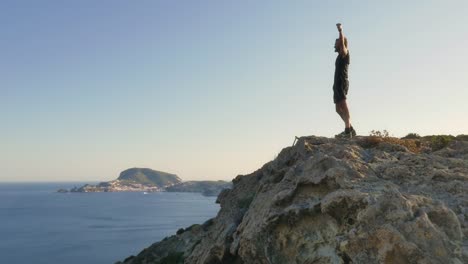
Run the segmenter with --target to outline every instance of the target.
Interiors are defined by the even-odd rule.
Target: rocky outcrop
[[[367,137],[360,137],[350,140],[341,140],[310,136],[300,138],[294,146],[283,149],[276,158],[251,174],[237,177],[233,180],[233,188],[222,191],[216,201],[222,206],[216,217],[201,225],[195,225],[187,230],[181,229],[174,235],[152,245],[137,256],[126,259],[123,263],[185,263],[196,264],[233,263],[237,264],[298,263],[425,263],[468,263],[468,142],[454,140],[440,150],[414,153],[403,145],[382,141],[370,143]]]

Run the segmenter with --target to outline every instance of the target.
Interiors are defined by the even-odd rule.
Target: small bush
[[[248,208],[253,200],[254,196],[253,195],[245,198],[240,199],[238,202],[238,207],[241,208]]]
[[[208,220],[203,223],[202,226],[203,230],[207,231],[208,227],[214,224],[214,218],[212,218]]]
[[[177,230],[176,234],[179,235],[185,232],[184,228],[181,228]]]
[[[366,137],[358,143],[364,148],[370,148],[377,147],[380,143],[385,142],[392,144],[400,145],[406,147],[410,151],[418,154],[421,150],[421,142],[416,139],[401,139],[389,136],[389,132],[386,130],[381,131],[375,130],[370,131],[370,136]],[[412,136],[418,135],[414,133],[411,133]]]
[[[383,139],[381,137],[373,136],[370,136],[366,137],[361,141],[358,143],[364,148],[370,148],[375,147],[382,142],[383,142]]]
[[[464,134],[456,136],[456,140],[463,141],[468,141],[468,135],[462,135]]]
[[[418,134],[416,133],[410,133],[408,134],[404,137],[400,139],[418,139],[422,137]]]
[[[192,225],[184,229],[186,230],[183,232],[187,231],[191,231],[192,229],[201,226],[198,224],[192,224]]]
[[[450,135],[436,135],[432,136],[429,136],[429,140],[430,146],[434,152],[441,149],[447,147],[449,143],[453,141],[455,138],[454,136]]]
[[[383,130],[382,132],[378,130],[373,130],[370,132],[370,136],[373,137],[380,137],[382,138],[389,137],[389,132],[387,130]]]
[[[410,151],[416,153],[423,151],[436,151],[444,148],[448,146],[451,142],[455,140],[462,141],[468,141],[468,135],[460,135],[456,136],[448,135],[431,135],[422,137],[416,133],[410,133],[404,137],[400,139],[398,138],[390,137],[388,131],[384,130],[382,132],[377,130],[373,130],[370,132],[370,136],[364,138],[357,143],[364,148],[372,148],[378,146],[381,142],[386,142],[399,145],[406,147]]]
[[[158,264],[183,264],[184,260],[183,252],[171,252],[165,257],[156,262]]]

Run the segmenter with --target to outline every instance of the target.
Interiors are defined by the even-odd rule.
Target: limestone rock
[[[124,263],[163,263],[168,254],[179,254],[176,263],[199,264],[230,263],[238,264],[331,263],[398,263],[403,264],[424,263],[468,263],[468,142],[454,141],[444,148],[433,152],[413,153],[406,147],[386,142],[367,144],[365,137],[350,140],[332,139],[311,136],[300,138],[294,146],[283,149],[275,159],[249,175],[237,176],[233,181],[233,188],[224,190],[219,195],[217,201],[222,206],[217,216],[198,228],[178,233],[150,247],[135,257],[127,259]]]

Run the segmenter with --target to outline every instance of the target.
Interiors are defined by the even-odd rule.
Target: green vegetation
[[[254,199],[254,195],[251,195],[251,196],[243,198],[239,200],[238,201],[238,207],[241,208],[248,208],[253,200]]]
[[[193,228],[200,227],[200,224],[192,224],[192,225],[186,228],[185,231],[189,231],[193,229]]]
[[[436,151],[448,146],[448,144],[454,140],[455,140],[455,137],[451,135],[434,135],[430,136],[426,136],[422,138],[426,140],[427,140],[430,146],[433,151]]]
[[[208,228],[210,226],[214,224],[214,218],[212,218],[208,220],[203,223],[202,226],[203,230],[205,230],[205,232]]]
[[[461,141],[468,141],[468,135],[465,135],[464,134],[456,136],[456,140]]]
[[[176,234],[179,235],[185,232],[184,228],[181,228],[177,230]]]
[[[146,185],[155,185],[161,187],[168,185],[176,184],[181,182],[180,178],[174,174],[158,171],[146,168],[133,168],[122,171],[118,179],[119,180],[140,183]]]
[[[184,263],[184,259],[183,252],[172,252],[167,255],[167,256],[156,262],[154,263],[159,264],[182,264]]]
[[[378,130],[373,130],[371,131],[369,136],[374,137],[379,137],[384,138],[389,137],[389,132],[387,130],[383,130],[382,132]]]
[[[410,133],[400,139],[389,136],[389,132],[385,130],[381,131],[376,130],[372,130],[369,136],[360,142],[361,146],[365,148],[369,148],[374,147],[378,145],[383,142],[400,145],[405,147],[412,152],[417,153],[424,151],[436,151],[442,149],[446,147],[453,141],[468,141],[468,135],[460,135],[456,136],[450,135],[435,135],[421,136],[416,133]]]
[[[400,139],[418,139],[422,137],[418,134],[416,133],[410,133],[408,134],[404,137]]]
[[[386,130],[381,131],[377,130],[372,130],[369,136],[363,139],[359,144],[364,148],[370,148],[375,147],[384,142],[392,144],[399,145],[406,147],[409,151],[417,153],[420,151],[420,144],[417,140],[411,139],[401,139],[394,137],[390,137],[388,131]],[[411,133],[415,135],[417,134]]]

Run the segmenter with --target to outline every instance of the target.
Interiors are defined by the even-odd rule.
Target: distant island
[[[232,188],[232,183],[220,180],[216,181],[191,181],[183,182],[167,187],[166,186],[166,191],[171,192],[197,192],[201,193],[206,196],[217,196],[223,189],[227,189]]]
[[[60,189],[56,192],[62,193],[66,193],[70,192],[74,193],[97,192],[158,192],[162,191],[173,192],[197,192],[207,196],[216,196],[224,189],[232,188],[232,183],[230,182],[220,180],[216,181],[191,181],[183,182],[177,175],[147,168],[131,168],[120,173],[119,177],[115,180],[106,182],[102,182],[96,185],[86,184],[80,187],[75,187],[69,190],[65,189]]]

